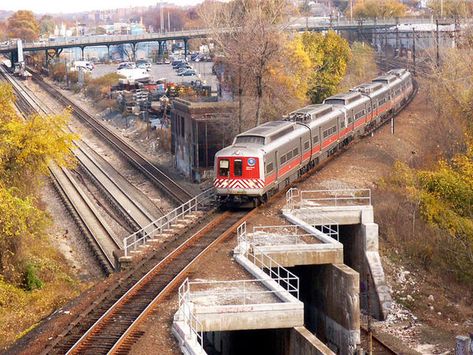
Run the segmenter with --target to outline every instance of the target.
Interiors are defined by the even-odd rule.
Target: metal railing
[[[237,238],[240,248],[241,253],[256,266],[260,268],[264,272],[273,280],[279,284],[284,289],[299,299],[299,278],[289,270],[285,268],[269,256],[267,255],[255,245],[251,244],[246,229],[246,221],[237,228]]]
[[[125,256],[128,256],[130,252],[136,250],[139,246],[144,245],[151,239],[154,239],[165,231],[170,229],[172,225],[191,213],[207,207],[214,198],[214,189],[210,188],[163,216],[127,237],[123,240]]]
[[[286,207],[292,210],[296,208],[307,207],[323,207],[344,206],[348,206],[371,205],[371,189],[350,189],[328,190],[299,190],[296,188],[290,188],[286,194]]]
[[[284,290],[270,290],[265,288],[264,283],[268,279],[246,279],[244,280],[203,281],[188,281],[188,293],[189,291],[188,301],[194,305],[199,304],[199,300],[203,301],[203,306],[209,305],[214,306],[223,306],[267,304],[269,302],[268,298],[262,298],[262,296],[274,296],[279,300],[282,298],[277,296],[282,294]],[[184,296],[182,301],[186,301]],[[203,328],[195,328],[198,330]]]
[[[185,326],[187,326],[189,331],[188,333],[192,338],[194,336],[202,348],[203,351],[203,336],[202,325],[199,321],[195,316],[193,312],[193,307],[191,302],[190,285],[188,278],[187,278],[179,288],[178,292],[179,296],[179,307]]]

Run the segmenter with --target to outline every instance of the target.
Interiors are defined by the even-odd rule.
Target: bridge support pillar
[[[136,61],[136,43],[131,43],[132,53],[132,60],[135,61]]]
[[[111,60],[110,55],[110,45],[105,46],[107,47],[107,60],[111,61],[109,60]]]
[[[188,48],[188,39],[184,39],[184,53],[185,59],[187,62]]]
[[[11,68],[14,68],[15,63],[17,63],[19,59],[18,52],[13,50],[13,51],[10,52],[10,58],[11,64]]]
[[[159,41],[158,44],[158,59],[162,59],[163,57],[164,51],[164,47],[165,41]]]
[[[84,60],[85,56],[84,58],[84,51],[85,47],[81,46],[83,47],[80,47],[81,51],[81,60]]]

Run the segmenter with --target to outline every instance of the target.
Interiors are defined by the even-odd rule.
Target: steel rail
[[[116,149],[129,160],[129,162],[142,172],[144,175],[148,176],[154,184],[179,204],[186,202],[193,197],[190,193],[180,186],[171,178],[161,170],[149,161],[140,153],[102,123],[89,114],[71,100],[63,95],[60,91],[47,83],[37,74],[33,74],[33,78],[41,87],[44,90],[64,105],[72,108],[75,115],[90,126]]]
[[[87,199],[73,178],[68,172],[61,168],[53,168],[49,168],[55,186],[59,193],[61,198],[72,215],[76,217],[76,222],[81,230],[85,235],[86,239],[96,255],[106,275],[111,274],[115,269],[115,264],[113,252],[119,250],[120,246],[115,239],[108,227],[99,216],[97,211],[92,207],[90,200]],[[105,239],[106,244],[108,240],[112,242],[112,247],[106,248],[101,241],[100,243],[96,227],[94,232],[91,227],[90,216],[95,217],[94,224],[101,229],[100,237]],[[74,197],[71,193],[71,187],[73,189]],[[88,207],[88,211],[83,210]],[[87,214],[89,214],[89,218],[86,218]],[[114,250],[107,250],[112,248]]]
[[[73,153],[80,162],[82,167],[98,187],[108,198],[123,217],[129,220],[129,222],[135,229],[139,229],[148,224],[154,221],[156,217],[151,215],[146,209],[133,199],[123,186],[109,176],[109,175],[105,170],[83,147],[83,142],[75,142],[76,149],[73,150]]]
[[[399,355],[403,352],[396,350],[391,346],[379,338],[378,334],[371,332],[372,340],[373,338],[374,342],[381,346],[384,349],[376,351],[377,354],[381,354],[385,355],[390,354],[395,355]],[[363,325],[360,326],[360,331],[366,335],[367,336],[369,336],[369,332],[367,328]]]

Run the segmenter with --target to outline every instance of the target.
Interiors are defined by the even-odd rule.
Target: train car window
[[[266,165],[266,173],[271,173],[273,171],[274,167],[273,163],[272,162]]]
[[[304,144],[304,150],[308,150],[310,147],[310,142],[308,141],[307,140]]]
[[[318,136],[314,136],[316,137],[313,137],[313,142],[314,144],[318,142],[319,141],[319,137]]]
[[[280,159],[280,163],[281,165],[285,163],[287,158],[286,155],[283,155]]]
[[[340,126],[341,128],[345,128],[345,120],[342,119],[340,122]]]
[[[234,176],[242,176],[242,160],[237,159],[235,160],[234,161]]]
[[[229,176],[229,160],[225,159],[221,159],[220,161],[219,159],[219,175],[222,176]]]
[[[335,133],[337,130],[336,126],[334,126],[328,129],[323,132],[323,137],[326,138]]]
[[[293,157],[295,157],[299,155],[299,153],[298,148],[295,148],[292,153]]]
[[[292,159],[293,156],[292,151],[289,152],[285,155],[287,155],[287,159],[288,161]]]

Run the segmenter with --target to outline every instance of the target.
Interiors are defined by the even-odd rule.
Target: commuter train
[[[331,155],[341,147],[347,144],[354,138],[370,132],[403,107],[411,96],[414,89],[411,73],[405,69],[396,69],[376,78],[372,82],[359,85],[348,92],[329,97],[321,104],[313,104],[292,112],[282,120],[267,122],[240,134],[235,137],[232,145],[217,152],[215,158],[215,177],[214,184],[218,198],[221,203],[242,203],[250,201],[256,204],[264,202],[273,194],[293,181]]]

